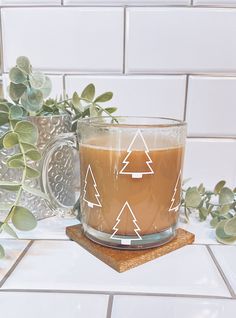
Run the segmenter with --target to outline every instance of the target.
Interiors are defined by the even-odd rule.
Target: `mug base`
[[[111,235],[111,234],[99,231],[85,224],[83,226],[84,230],[84,234],[91,240],[101,245],[112,248],[116,249],[129,250],[136,250],[152,248],[160,246],[165,244],[169,242],[176,237],[176,224],[171,226],[171,227],[162,231],[157,233],[144,235],[140,236],[133,236]]]

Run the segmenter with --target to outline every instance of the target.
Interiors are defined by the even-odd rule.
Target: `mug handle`
[[[75,217],[79,218],[80,214],[80,208],[79,199],[76,200],[76,194],[78,199],[80,195],[80,187],[79,183],[80,177],[79,178],[80,172],[79,161],[76,157],[76,152],[78,154],[78,141],[75,133],[65,133],[56,136],[47,144],[43,152],[40,167],[41,174],[40,179],[41,190],[48,195],[49,200],[47,203],[50,209],[52,209],[58,215],[62,217]],[[62,167],[60,167],[60,158],[66,155],[68,161],[72,160],[72,162],[66,164]],[[73,182],[78,181],[76,192]],[[71,150],[71,152],[65,151],[66,148]],[[57,163],[59,167],[57,170]],[[67,170],[67,169],[69,169],[69,174]]]

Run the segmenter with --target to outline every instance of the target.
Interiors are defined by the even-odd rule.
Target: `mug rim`
[[[78,119],[78,127],[79,125],[80,124],[88,124],[89,126],[100,127],[111,127],[118,128],[122,127],[131,128],[137,127],[156,128],[182,127],[187,126],[187,122],[184,120],[177,119],[169,117],[147,116],[122,116],[118,115],[120,116],[113,116],[114,118],[118,120],[118,124],[117,122],[105,122],[101,120],[105,120],[109,119],[112,120],[112,117],[108,116],[94,117],[89,117],[81,119]],[[134,123],[123,123],[119,123],[119,118],[120,119],[128,119],[133,120],[137,119],[137,121],[143,120],[148,122],[138,123],[140,122]],[[163,123],[158,123],[158,121],[163,121]]]

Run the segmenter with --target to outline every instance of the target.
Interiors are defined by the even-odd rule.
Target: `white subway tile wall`
[[[140,5],[144,6],[155,5],[166,5],[164,6],[171,5],[189,5],[191,4],[191,0],[141,0],[64,0],[64,4],[67,5],[82,5],[80,4],[87,5],[94,4],[103,5]]]
[[[118,115],[124,115],[151,116],[173,117],[179,119],[183,119],[184,115],[185,90],[186,84],[186,76],[118,76],[66,76],[65,83],[67,93],[70,95],[76,90],[80,91],[87,85],[92,82],[95,84],[98,95],[108,90],[114,92],[114,96],[109,106],[119,106]]]
[[[124,26],[123,19],[124,15],[123,8],[66,8],[62,7],[58,8],[38,8],[6,8],[2,9],[2,31],[3,53],[3,67],[6,72],[15,62],[16,56],[26,54],[33,62],[35,67],[45,71],[60,72],[122,72],[123,62],[123,30]],[[15,22],[19,19],[19,23]]]
[[[15,292],[11,293],[3,292],[1,295],[1,310],[2,316],[10,318],[21,317],[28,318],[33,316],[34,318],[49,317],[53,317],[62,318],[66,317],[75,318],[81,317],[86,318],[94,317],[98,318],[102,318],[106,317],[108,299],[108,295],[90,295],[82,294],[60,293],[39,293],[41,292],[33,293],[25,292],[19,293]],[[13,303],[14,301],[14,306],[9,306],[10,298]],[[31,306],[28,306],[30,302]]]
[[[213,137],[222,136],[229,137],[231,136],[236,138],[236,125],[235,121],[236,107],[235,92],[236,94],[236,77],[227,77],[229,78],[215,77],[190,76],[189,79],[187,105],[187,114],[186,119],[188,123],[189,136],[209,136]]]
[[[193,0],[193,5],[208,6],[218,6],[225,7],[223,6],[227,7],[236,6],[236,0]]]
[[[153,294],[158,293],[205,295],[219,296],[228,297],[229,293],[226,286],[210,256],[205,246],[196,245],[186,246],[160,258],[147,263],[121,274],[115,271],[100,260],[94,261],[94,256],[74,242],[64,241],[53,241],[37,240],[31,247],[30,254],[26,255],[2,287],[3,290],[8,289],[38,289],[45,290],[49,289],[64,290],[97,291],[149,293]],[[73,255],[73,261],[71,261],[71,255]],[[164,274],[168,271],[168,277]],[[37,258],[33,257],[37,254]],[[207,268],[204,264],[208,264]]]
[[[29,6],[47,5],[59,5],[61,4],[61,0],[0,0],[0,5],[5,6],[24,6],[31,5]]]
[[[236,9],[180,8],[127,8],[126,49],[126,72],[131,73],[205,73],[211,72],[215,73],[236,72],[236,39],[234,35],[236,28]]]
[[[63,81],[66,91],[70,94],[75,90],[80,91],[87,83],[94,82],[98,93],[110,90],[114,92],[114,97],[109,106],[117,106],[121,115],[131,115],[164,116],[186,119],[189,125],[185,165],[185,177],[192,177],[190,183],[194,184],[203,181],[210,188],[221,178],[226,179],[230,185],[235,186],[236,182],[236,11],[236,0],[123,0],[69,0],[31,1],[2,0],[1,5],[3,78],[5,97],[7,84],[6,77],[10,67],[15,64],[16,57],[20,55],[28,55],[35,67],[52,75],[54,89],[51,96],[63,93]]]
[[[230,187],[235,187],[236,183],[236,139],[217,139],[197,138],[193,138],[187,140],[184,174],[185,178],[191,177],[191,179],[188,183],[188,185],[195,185],[204,182],[207,188],[212,189],[215,184],[220,180],[227,180]]]
[[[197,317],[211,317],[211,314],[214,313],[214,318],[221,318],[230,317],[236,308],[236,303],[230,300],[224,299],[211,299],[197,298],[193,299],[189,298],[166,297],[134,296],[115,296],[114,299],[112,311],[112,318],[118,318],[122,317],[131,318],[141,318],[146,317],[150,318],[163,317],[167,318],[180,317],[196,318]]]

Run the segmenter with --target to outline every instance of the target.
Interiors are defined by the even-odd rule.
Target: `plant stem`
[[[26,177],[26,170],[27,172],[26,164],[27,166],[26,156],[24,152],[24,150],[19,140],[19,144],[20,150],[21,152],[23,157],[24,167],[21,180],[21,185],[16,195],[15,201],[14,202],[8,214],[4,220],[1,226],[0,227],[0,232],[1,232],[4,225],[5,224],[9,222],[11,218],[14,213],[15,205],[16,207],[19,203],[22,193],[23,190],[22,185],[24,184]],[[9,122],[11,131],[14,132],[13,126],[11,120]]]
[[[117,117],[112,116],[106,109],[97,104],[93,104],[96,106],[101,110],[107,114],[108,116],[112,118],[112,120],[113,120],[117,123],[119,123],[117,119],[115,118]]]
[[[93,103],[92,101],[85,98],[80,97],[80,101],[81,100],[88,103],[93,104],[105,113],[110,117],[117,123],[118,123],[118,119],[117,121],[116,117],[112,116],[106,109],[96,103]],[[56,104],[69,103],[67,102],[72,100],[72,98],[71,98],[67,99],[62,100],[64,101],[60,101]]]

